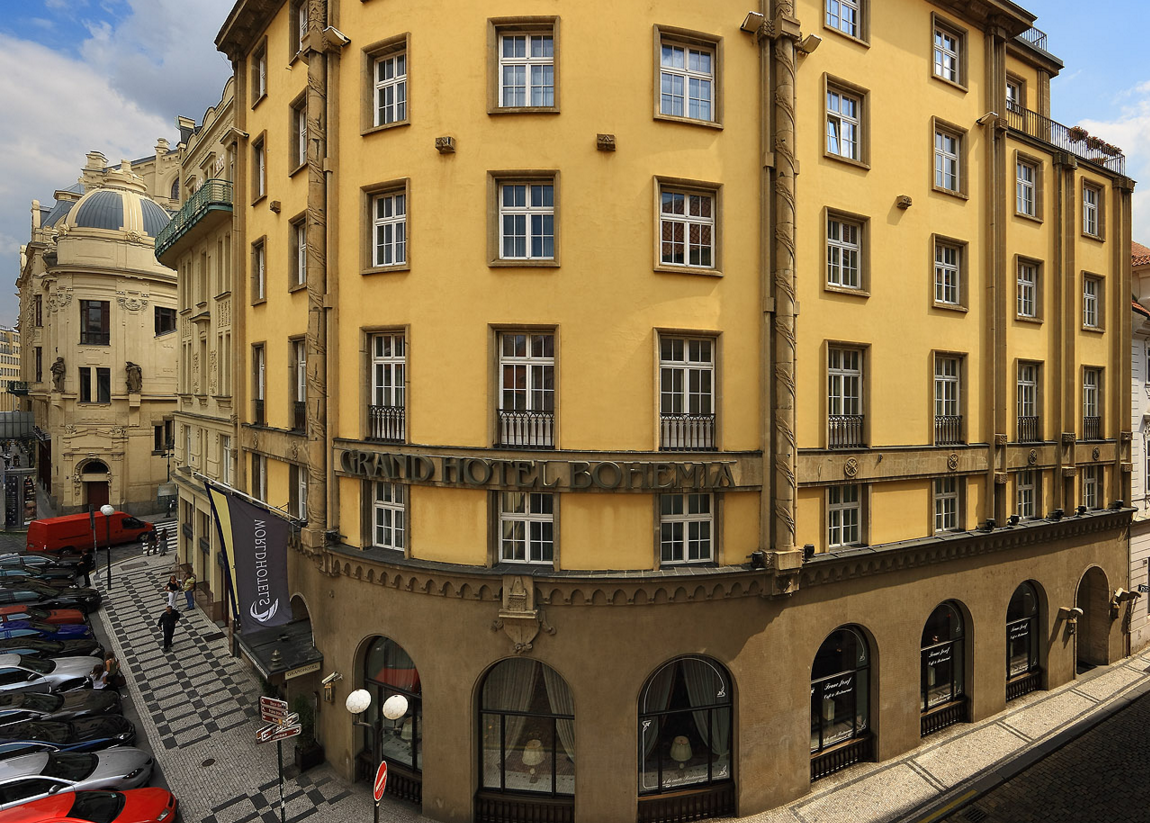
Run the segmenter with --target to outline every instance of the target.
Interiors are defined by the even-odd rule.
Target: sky
[[[112,162],[152,155],[157,138],[179,142],[174,120],[178,114],[201,120],[204,111],[218,100],[231,66],[214,48],[215,36],[234,0],[0,0],[0,139],[0,324],[12,325],[18,314],[14,283],[19,271],[19,245],[29,240],[31,200],[52,204],[52,193],[75,182],[88,151],[99,150]],[[1126,151],[1128,175],[1143,183],[1134,190],[1133,238],[1150,245],[1150,65],[1145,51],[1150,22],[1150,0],[1021,0],[1021,5],[1039,17],[1035,25],[1049,35],[1049,49],[1068,67],[1052,81],[1052,118],[1067,125],[1077,125]]]

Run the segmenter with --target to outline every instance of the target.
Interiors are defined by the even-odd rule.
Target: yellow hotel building
[[[823,0],[639,4],[346,0],[239,0],[216,39],[235,66],[234,342],[237,485],[302,523],[289,560],[293,610],[324,659],[318,672],[260,663],[290,693],[319,695],[318,735],[332,764],[347,776],[364,777],[386,758],[391,792],[440,821],[661,821],[756,813],[800,796],[817,780],[861,761],[886,761],[947,725],[990,717],[1019,695],[1071,681],[1078,666],[1105,665],[1127,654],[1128,589],[1130,193],[1120,150],[1050,119],[1050,81],[1061,69],[1030,14],[1007,0]],[[364,717],[352,718],[342,703],[360,687],[373,696]],[[408,698],[404,716],[386,720],[379,707],[393,693]]]

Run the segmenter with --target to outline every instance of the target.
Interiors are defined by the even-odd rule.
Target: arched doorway
[[[480,746],[479,755],[480,787],[476,798],[475,823],[523,823],[545,820],[560,823],[573,820],[576,748],[573,699],[565,679],[544,663],[525,658],[503,660],[489,670],[483,681],[480,694]]]
[[[1109,664],[1109,640],[1110,618],[1109,613],[1110,591],[1105,573],[1096,566],[1087,570],[1079,583],[1075,604],[1083,613],[1077,620],[1076,639],[1076,654],[1077,672],[1082,673],[1100,665]]]
[[[1007,647],[1006,674],[1006,698],[1008,702],[1040,687],[1041,675],[1038,656],[1039,646],[1039,598],[1036,586],[1029,581],[1021,583],[1013,594],[1008,606],[1006,618]]]
[[[832,632],[819,648],[812,665],[811,686],[811,781],[818,779],[853,764],[873,758],[873,739],[870,729],[870,655],[868,643],[860,630],[851,626],[844,626]]]
[[[925,737],[950,725],[967,720],[967,702],[965,685],[966,635],[964,621],[957,604],[947,601],[935,608],[925,623],[921,640],[920,686],[921,736]]]
[[[388,764],[387,794],[418,804],[422,803],[422,695],[420,675],[414,663],[402,646],[387,637],[378,636],[367,643],[364,661],[363,687],[371,694],[371,702],[362,719],[372,727],[363,729],[363,746],[358,759],[357,775],[370,780],[374,775],[380,761],[385,759]],[[382,716],[381,708],[387,699],[398,693],[408,700],[408,712],[394,721]]]
[[[81,477],[83,488],[83,504],[94,509],[98,509],[109,502],[109,483],[108,468],[106,464],[99,460],[91,460],[83,465],[81,469]]]

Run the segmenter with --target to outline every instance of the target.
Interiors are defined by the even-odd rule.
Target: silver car
[[[0,809],[6,809],[16,805],[65,791],[91,790],[100,789],[125,790],[144,786],[150,778],[154,761],[146,751],[130,747],[115,747],[96,753],[64,753],[42,752],[12,758],[0,762]]]
[[[89,687],[88,676],[96,666],[103,666],[103,661],[95,657],[67,657],[47,659],[17,654],[0,654],[0,692],[62,692]]]

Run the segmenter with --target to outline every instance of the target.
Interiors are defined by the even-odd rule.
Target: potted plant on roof
[[[323,763],[325,759],[325,752],[323,746],[319,744],[315,737],[315,711],[308,696],[300,694],[292,701],[292,711],[298,714],[301,728],[300,734],[296,738],[296,743],[294,752],[295,764],[301,773]]]

